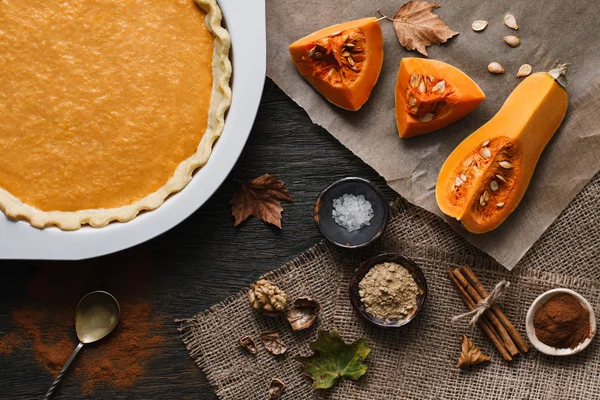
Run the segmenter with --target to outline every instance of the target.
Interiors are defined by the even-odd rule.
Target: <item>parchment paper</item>
[[[392,24],[383,20],[382,25],[385,41],[385,57],[381,75],[369,101],[357,112],[344,111],[330,104],[299,75],[289,55],[288,45],[311,32],[336,23],[377,15],[377,8],[392,17],[405,0],[354,1],[350,0],[317,0],[285,1],[267,0],[267,73],[290,97],[306,110],[312,121],[324,127],[343,144],[382,175],[391,187],[409,201],[431,212],[442,215],[436,204],[434,191],[438,173],[444,161],[457,144],[493,116],[520,81],[516,76],[517,69],[524,63],[532,64],[534,72],[548,70],[555,61],[570,62],[568,91],[570,96],[569,111],[561,127],[542,155],[526,195],[515,212],[495,231],[480,236],[458,230],[469,242],[486,252],[507,268],[512,269],[527,251],[575,196],[600,168],[600,9],[600,2],[581,0],[566,1],[471,0],[439,1],[442,7],[436,11],[452,29],[461,33],[441,46],[428,46],[429,58],[447,62],[461,69],[480,85],[487,97],[477,109],[462,120],[440,131],[409,139],[399,139],[396,128],[394,109],[394,93],[397,70],[402,57],[419,57],[418,52],[405,50],[398,42]],[[514,14],[519,25],[518,32],[504,26],[503,18],[508,11]],[[486,69],[491,60],[500,62],[507,72],[503,75],[492,75]],[[482,32],[472,32],[471,23],[478,19],[489,20],[489,26]],[[510,48],[502,39],[508,35],[518,35],[522,42],[518,48]]]

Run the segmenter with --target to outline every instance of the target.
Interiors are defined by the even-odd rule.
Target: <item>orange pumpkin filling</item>
[[[83,0],[32,2],[4,0],[0,14],[0,173],[0,186],[23,202],[44,211],[75,211],[85,209],[112,208],[130,204],[158,190],[172,177],[179,164],[194,154],[206,129],[212,90],[212,58],[214,37],[205,24],[206,13],[192,0],[135,1]]]

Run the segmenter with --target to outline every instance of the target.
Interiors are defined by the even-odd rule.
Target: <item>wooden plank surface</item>
[[[14,327],[13,314],[41,292],[55,294],[58,299],[66,294],[74,299],[89,290],[107,289],[151,304],[152,335],[163,337],[142,361],[143,375],[129,386],[120,388],[108,383],[96,385],[91,392],[82,389],[86,375],[76,370],[86,355],[85,347],[56,393],[55,399],[77,398],[92,399],[216,399],[206,379],[189,356],[179,338],[175,319],[188,317],[235,293],[267,271],[274,269],[318,242],[320,237],[312,219],[314,201],[320,190],[339,178],[350,176],[360,176],[375,182],[390,201],[396,196],[378,174],[347,150],[323,129],[312,124],[305,112],[292,101],[268,79],[259,111],[248,143],[231,174],[207,203],[188,219],[170,231],[146,243],[115,254],[91,260],[75,262],[48,262],[0,261],[0,338],[9,333],[19,335],[23,341],[8,354],[0,354],[0,399],[41,398],[54,378],[34,356],[33,337]],[[234,229],[229,204],[238,180],[245,181],[265,173],[278,174],[287,183],[294,202],[284,205],[283,230],[279,230],[253,218]],[[87,352],[88,356],[110,356],[100,344]],[[76,340],[68,321],[61,322],[75,348]],[[47,322],[39,328],[55,331],[57,322],[50,326]],[[50,300],[43,305],[51,310],[53,304]],[[122,321],[127,322],[127,316],[124,312]]]

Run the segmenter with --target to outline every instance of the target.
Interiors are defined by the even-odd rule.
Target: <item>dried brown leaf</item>
[[[490,357],[482,352],[467,336],[461,334],[460,338],[462,349],[456,368],[463,368],[483,363],[484,362],[490,361]]]
[[[451,30],[441,18],[437,15],[431,12],[441,6],[436,3],[424,1],[410,1],[402,6],[398,11],[392,20],[399,40],[402,46],[409,50],[416,50],[423,55],[428,56],[426,47],[434,44],[439,45],[459,33]]]
[[[280,200],[292,201],[284,182],[278,180],[278,175],[273,175],[265,174],[249,182],[242,184],[242,186],[236,190],[231,201],[232,207],[232,214],[235,218],[235,226],[237,226],[242,222],[252,215],[266,222],[274,225],[281,229],[281,214],[283,210],[280,204]]]
[[[261,333],[260,334],[260,338],[263,344],[268,352],[274,355],[280,355],[286,353],[287,347],[280,337],[279,333],[275,330],[271,330]]]

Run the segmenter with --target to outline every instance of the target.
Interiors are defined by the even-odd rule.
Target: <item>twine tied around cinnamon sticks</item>
[[[477,303],[474,309],[465,313],[452,317],[452,322],[455,322],[461,319],[468,317],[472,317],[468,325],[471,330],[475,325],[484,312],[493,306],[498,299],[503,295],[506,289],[510,286],[510,282],[503,280],[499,282],[489,294],[488,296],[477,302]]]
[[[481,283],[475,274],[468,265],[457,268],[448,270],[448,275],[456,287],[460,297],[471,312],[474,312],[473,316],[480,314],[475,320],[495,346],[500,353],[503,359],[509,361],[520,352],[524,353],[528,351],[528,345],[500,308],[494,303],[502,293],[496,293],[490,300],[490,295]],[[482,303],[481,309],[477,306]],[[496,292],[504,290],[500,288]]]

